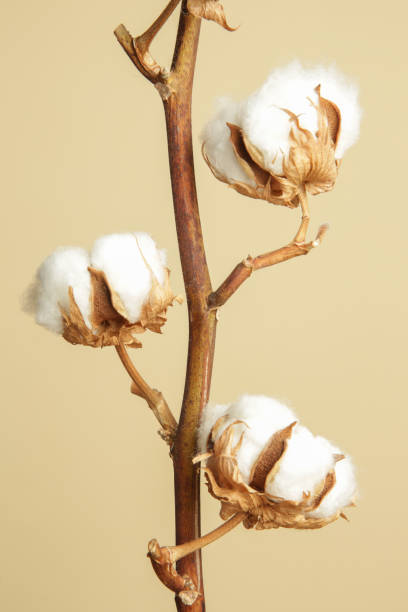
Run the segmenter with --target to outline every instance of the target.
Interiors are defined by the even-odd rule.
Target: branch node
[[[160,81],[156,83],[155,82],[155,87],[163,101],[167,101],[174,92],[174,90],[166,83]]]
[[[251,255],[248,255],[242,262],[245,267],[251,269],[251,273],[253,270],[253,259]]]

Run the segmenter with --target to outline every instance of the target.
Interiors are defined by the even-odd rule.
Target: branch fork
[[[319,229],[315,239],[307,243],[303,242],[298,242],[299,231],[294,240],[287,245],[278,249],[258,256],[253,259],[250,255],[237,265],[216,291],[212,292],[208,297],[208,308],[211,310],[217,309],[224,305],[243,283],[243,282],[249,278],[254,271],[280,263],[299,256],[308,254],[314,248],[319,246],[324,236],[328,230],[328,224],[323,224]],[[302,217],[302,223],[306,220],[308,224],[309,217]]]

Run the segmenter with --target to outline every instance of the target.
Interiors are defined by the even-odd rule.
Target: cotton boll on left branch
[[[147,330],[159,332],[166,321],[166,310],[177,299],[171,291],[169,283],[169,271],[165,265],[165,253],[157,248],[153,240],[147,233],[115,234],[102,237],[96,241],[91,255],[79,247],[65,247],[56,249],[40,266],[34,282],[26,293],[26,311],[35,314],[37,323],[63,336],[69,343],[98,347],[122,344],[135,348],[142,346],[138,336]]]

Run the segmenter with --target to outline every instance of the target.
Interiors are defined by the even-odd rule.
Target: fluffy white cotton
[[[228,408],[228,405],[207,405],[203,413],[200,424],[197,434],[197,452],[200,454],[207,452],[207,445],[211,429],[219,418],[225,413]]]
[[[333,516],[336,513],[350,505],[355,500],[357,493],[357,485],[355,475],[354,467],[350,457],[346,456],[345,458],[337,462],[335,466],[336,483],[329,493],[323,499],[318,508],[307,515],[311,517],[322,518]],[[337,448],[329,443],[331,448],[331,452],[338,454],[342,454],[341,450]]]
[[[104,272],[111,287],[120,297],[127,311],[130,323],[136,323],[139,319],[142,308],[148,297],[152,286],[152,273],[160,284],[164,283],[166,261],[165,252],[157,249],[155,242],[148,234],[140,232],[135,233],[113,234],[101,237],[94,244],[91,254],[91,266]]]
[[[209,431],[221,414],[225,414],[226,419],[219,431],[217,437],[233,422],[239,420],[244,421],[246,425],[237,425],[234,429],[234,443],[238,442],[242,432],[245,432],[244,442],[237,454],[238,465],[245,482],[249,483],[250,472],[255,461],[263,448],[272,435],[297,420],[295,414],[286,406],[274,399],[264,396],[244,395],[226,409],[218,414],[217,407],[209,411],[210,419],[205,412],[202,420],[201,431]],[[205,444],[208,437],[208,433],[204,442]]]
[[[202,133],[201,137],[204,143],[205,151],[211,163],[220,173],[231,181],[243,182],[255,185],[247,176],[236,157],[230,142],[230,131],[227,125],[229,123],[241,126],[241,104],[229,98],[219,98],[216,103],[217,111],[214,117],[205,127]]]
[[[301,126],[315,134],[318,128],[318,121],[316,107],[318,99],[314,88],[321,85],[321,96],[333,102],[339,107],[341,114],[341,127],[339,140],[336,149],[336,159],[342,158],[345,152],[358,138],[361,112],[358,102],[358,91],[356,85],[349,81],[333,66],[328,67],[318,66],[308,69],[303,67],[297,60],[285,67],[274,70],[261,88],[248,99],[242,111],[242,126],[249,139],[263,154],[266,166],[276,173],[282,173],[282,162],[290,147],[289,134],[292,124],[287,113],[283,109],[288,109],[297,115]]]
[[[283,109],[288,109],[297,115],[301,126],[316,134],[318,123],[316,108],[317,101],[316,86],[321,85],[321,95],[338,106],[341,113],[341,128],[335,154],[337,159],[342,158],[345,152],[358,139],[361,111],[358,101],[358,91],[356,85],[347,79],[333,66],[328,67],[320,66],[305,68],[296,60],[287,66],[274,70],[261,88],[240,104],[225,100],[219,112],[205,128],[203,136],[205,147],[212,163],[231,179],[234,170],[232,145],[228,141],[229,134],[221,125],[227,121],[239,125],[243,130],[251,143],[258,148],[263,155],[265,167],[277,174],[283,174],[282,162],[290,147],[289,135],[292,124],[288,115]]]
[[[267,485],[266,492],[273,496],[297,502],[301,501],[304,493],[314,495],[332,469],[335,469],[336,483],[332,490],[324,498],[318,509],[308,514],[312,517],[320,518],[332,516],[352,502],[356,492],[356,484],[352,462],[349,457],[337,462],[335,456],[343,453],[323,437],[314,435],[305,427],[299,424],[295,413],[285,405],[272,398],[261,396],[244,395],[229,406],[223,405],[207,406],[203,414],[198,434],[198,451],[202,453],[206,452],[209,433],[216,421],[224,414],[225,420],[215,435],[217,439],[228,426],[236,421],[242,421],[246,424],[237,424],[234,428],[234,444],[238,443],[240,436],[244,433],[243,443],[237,453],[238,466],[245,482],[249,484],[252,467],[273,434],[296,421],[291,436],[288,440],[286,450],[279,463],[279,469],[271,482]]]
[[[84,318],[86,325],[91,328],[89,320],[90,310],[90,276],[88,270],[90,264],[88,252],[79,247],[60,247],[53,252],[41,265],[37,271],[36,278],[26,295],[25,310],[34,314],[37,323],[56,333],[63,333],[63,322],[59,306],[69,313],[69,299],[68,288],[72,286],[75,300]]]
[[[292,435],[288,441],[288,445],[280,463],[278,472],[272,482],[268,484],[266,491],[271,495],[298,502],[302,500],[303,493],[309,493],[313,495],[328,473],[335,466],[335,460],[332,453],[325,440],[319,436],[315,436],[304,426],[297,424],[292,431]]]

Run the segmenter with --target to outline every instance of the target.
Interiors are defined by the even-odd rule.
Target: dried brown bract
[[[92,329],[87,326],[80,310],[75,301],[73,289],[69,288],[70,307],[68,312],[61,308],[61,312],[63,319],[63,337],[72,344],[81,344],[93,347],[99,347],[123,344],[129,347],[138,348],[143,346],[137,336],[147,330],[159,333],[166,320],[166,310],[176,301],[180,301],[180,297],[175,297],[170,288],[169,281],[169,272],[167,268],[163,285],[160,285],[152,273],[152,286],[148,298],[143,307],[139,320],[135,323],[131,323],[125,306],[119,296],[111,287],[104,272],[89,267],[89,272],[91,276],[91,313],[90,318]]]
[[[205,141],[202,150],[204,158],[216,178],[228,184],[239,193],[257,199],[262,199],[274,204],[295,208],[300,204],[303,193],[317,194],[333,189],[336,180],[340,163],[335,157],[335,151],[340,131],[341,121],[340,111],[336,105],[320,96],[320,85],[315,90],[318,96],[318,104],[315,106],[318,118],[318,131],[314,134],[301,126],[298,117],[289,109],[282,109],[287,113],[292,124],[289,137],[291,146],[288,154],[283,161],[283,174],[276,174],[266,166],[262,153],[251,143],[243,130],[236,125],[227,122],[230,132],[230,141],[236,158],[248,178],[248,182],[232,180],[219,171],[211,162],[205,150]]]

